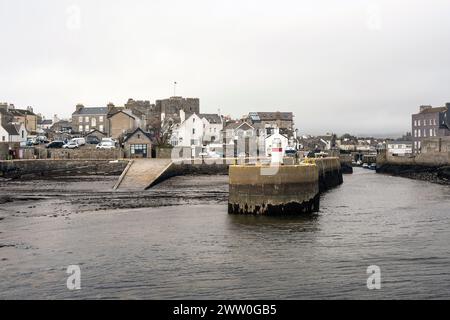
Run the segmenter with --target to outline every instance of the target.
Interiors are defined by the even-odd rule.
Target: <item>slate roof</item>
[[[231,123],[228,123],[224,129],[225,130],[234,130],[242,126],[246,126],[249,128],[246,130],[250,129],[254,129],[253,126],[252,126],[246,122],[235,122]]]
[[[209,123],[214,124],[218,124],[222,123],[222,121],[221,117],[217,114],[200,114],[199,117],[203,119],[204,117]]]
[[[36,115],[32,112],[28,110],[22,109],[10,109],[9,112],[15,116],[21,116],[30,115],[34,116]]]
[[[256,115],[257,115],[261,121],[269,121],[278,120],[289,121],[293,121],[293,117],[294,117],[292,112],[259,112],[257,113],[251,113],[251,115],[254,119]]]
[[[9,135],[19,135],[19,133],[15,125],[11,123],[6,123],[8,124],[1,124],[3,128],[7,131]]]
[[[51,125],[53,124],[53,120],[47,119],[45,120],[38,121],[38,124],[41,125]]]
[[[146,132],[141,129],[142,128],[137,128],[135,131],[129,134],[128,133],[125,139],[124,138],[124,143],[126,142],[133,136],[137,133],[140,132],[143,134],[152,142],[152,138],[149,132]]]
[[[72,114],[75,115],[103,115],[108,114],[108,108],[106,107],[86,107],[79,110],[80,111],[76,111]]]
[[[420,112],[420,114],[434,113],[443,112],[447,111],[448,110],[447,107],[434,107],[436,108],[432,108],[426,109]]]

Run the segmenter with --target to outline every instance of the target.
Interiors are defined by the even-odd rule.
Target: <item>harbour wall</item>
[[[377,173],[389,174],[404,177],[431,182],[450,185],[450,152],[426,152],[415,156],[395,156],[385,153],[379,154],[377,160]]]
[[[276,173],[267,175],[263,173],[264,166],[231,166],[229,172],[230,177],[229,214],[277,215],[285,215],[318,212],[320,205],[320,193],[341,184],[343,180],[339,158],[326,158],[324,159],[312,159],[305,163],[299,165],[279,166]]]
[[[93,160],[13,160],[11,161],[0,161],[0,177],[5,178],[10,178],[15,179],[26,178],[60,176],[102,175],[120,175],[128,164],[128,161]]]

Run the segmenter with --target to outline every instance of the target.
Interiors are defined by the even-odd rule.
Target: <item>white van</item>
[[[86,145],[86,141],[85,138],[75,138],[70,141],[72,142],[76,142],[78,146],[82,146]]]

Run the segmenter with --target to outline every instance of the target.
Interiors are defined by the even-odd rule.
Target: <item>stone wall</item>
[[[230,166],[229,214],[235,214],[276,215],[315,212],[319,210],[320,195],[318,182],[319,178],[319,170],[318,166],[311,164],[304,164],[296,166],[279,166],[277,174],[267,175],[262,175],[262,166]]]
[[[320,158],[318,159],[309,159],[301,165],[287,165],[278,167],[272,174],[265,175],[262,169],[271,167],[257,166],[231,166],[229,171],[230,177],[230,190],[229,213],[238,214],[276,215],[309,213],[319,211],[320,193],[343,183],[343,177],[339,158]]]
[[[97,175],[120,175],[128,164],[128,161],[89,160],[14,160],[12,161],[0,161],[0,177],[18,179],[18,178],[64,176]]]
[[[83,148],[74,150],[64,149],[40,149],[37,158],[42,159],[69,160],[112,160],[123,159],[124,157],[123,151],[119,149],[110,150],[108,149],[92,149]]]

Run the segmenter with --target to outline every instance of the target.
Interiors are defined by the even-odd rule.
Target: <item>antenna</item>
[[[176,97],[176,93],[177,85],[179,83],[175,82],[174,83],[174,97]]]

